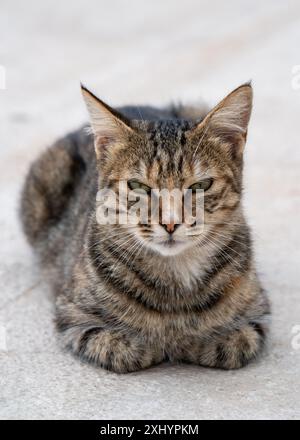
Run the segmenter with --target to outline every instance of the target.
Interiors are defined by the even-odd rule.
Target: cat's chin
[[[175,240],[171,242],[170,241],[158,242],[159,243],[153,242],[148,244],[148,247],[150,247],[152,251],[153,251],[160,255],[165,257],[176,256],[180,254],[188,248],[190,247],[190,243],[183,241],[179,241]]]

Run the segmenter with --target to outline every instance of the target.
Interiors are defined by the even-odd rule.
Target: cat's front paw
[[[206,366],[227,369],[235,369],[240,368],[246,365],[260,353],[263,347],[265,338],[265,328],[260,324],[252,323],[240,329],[233,331],[222,338],[218,338],[207,343],[202,347],[199,361],[201,365]]]
[[[83,331],[79,337],[70,344],[68,344],[72,351],[82,359],[108,370],[118,373],[126,373],[136,371],[150,366],[154,361],[151,351],[144,345],[138,337],[128,336],[118,332],[109,330],[102,328],[96,327]]]

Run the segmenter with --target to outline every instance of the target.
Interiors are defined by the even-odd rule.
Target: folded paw
[[[71,340],[68,344],[72,351],[82,359],[108,370],[118,373],[126,373],[135,371],[146,368],[155,363],[155,358],[152,351],[144,345],[141,339],[136,336],[126,335],[117,331],[110,330],[100,327],[94,327],[83,331],[76,338]]]
[[[255,323],[249,323],[248,325],[240,329],[231,332],[225,336],[217,338],[208,342],[202,346],[199,357],[199,363],[204,366],[214,367],[226,369],[235,369],[240,368],[246,365],[260,353],[263,347],[265,338],[265,329],[261,324]]]

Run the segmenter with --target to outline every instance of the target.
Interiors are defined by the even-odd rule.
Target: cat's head
[[[210,231],[223,224],[227,224],[239,209],[242,186],[243,153],[252,104],[252,88],[250,84],[245,84],[236,89],[227,96],[201,120],[194,122],[180,119],[162,120],[156,122],[144,120],[130,120],[103,102],[82,86],[82,92],[90,114],[99,174],[99,188],[111,188],[120,197],[120,182],[124,183],[129,192],[138,194],[137,201],[142,200],[147,201],[148,210],[147,225],[144,219],[134,225],[130,223],[122,225],[149,249],[165,256],[175,255],[194,246],[199,247],[209,239]],[[169,216],[167,221],[163,220],[161,200],[158,196],[156,206],[154,202],[158,189],[172,191],[179,190],[184,194],[187,189],[192,189],[189,193],[194,215],[196,206],[202,206],[201,222],[188,221],[182,206],[170,203],[167,210]],[[158,221],[151,221],[150,207],[155,205],[158,212]],[[132,208],[133,202],[126,204],[128,210]]]

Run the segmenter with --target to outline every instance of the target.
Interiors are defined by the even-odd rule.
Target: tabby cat
[[[242,367],[262,353],[268,328],[269,302],[259,283],[254,266],[250,234],[241,206],[243,154],[252,104],[252,86],[247,83],[236,89],[210,111],[180,106],[158,109],[151,107],[125,107],[115,110],[82,86],[82,92],[90,115],[92,131],[88,132],[84,127],[58,141],[41,155],[31,166],[22,192],[21,215],[24,230],[30,244],[35,248],[42,266],[50,277],[56,300],[56,325],[64,345],[80,358],[114,372],[123,373],[139,370],[165,361],[194,363],[202,366],[233,369]],[[188,234],[196,225],[176,222],[152,224],[101,224],[97,221],[96,196],[99,189],[108,188],[118,191],[119,181],[126,181],[131,189],[174,188],[199,188],[204,190],[204,228],[201,234]]]

